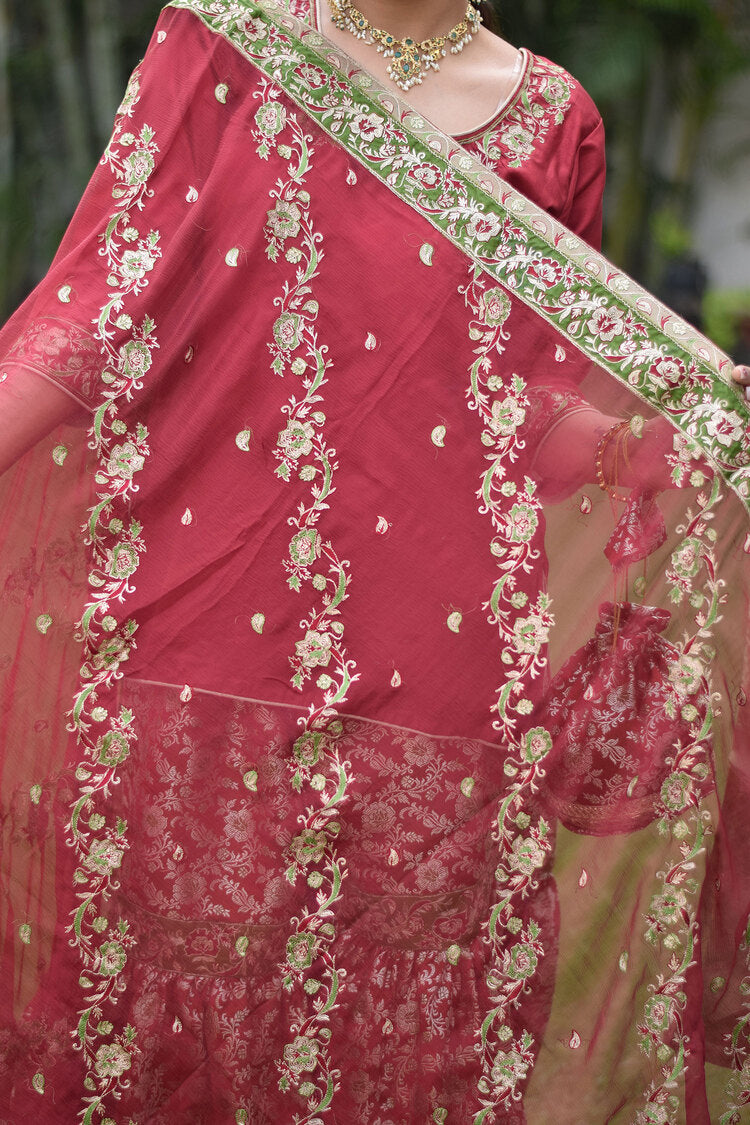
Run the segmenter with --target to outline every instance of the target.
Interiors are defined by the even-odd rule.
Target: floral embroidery
[[[113,1037],[113,1024],[102,1016],[122,992],[121,976],[132,940],[126,920],[107,920],[102,909],[128,846],[124,821],[112,822],[96,811],[98,797],[107,798],[135,738],[132,712],[123,707],[117,714],[92,703],[120,674],[134,644],[135,622],[127,620],[119,626],[110,609],[132,591],[131,581],[144,546],[139,523],[127,515],[136,474],[142,470],[149,452],[145,427],[135,424],[130,430],[118,414],[118,399],[131,400],[151,366],[155,326],[147,316],[139,326],[122,310],[127,297],[140,293],[161,254],[158,231],[141,234],[134,220],[153,193],[147,186],[159,152],[151,129],[145,124],[137,137],[123,128],[138,101],[138,72],[132,79],[111,141],[102,159],[116,180],[111,193],[117,205],[104,233],[101,253],[108,272],[109,298],[97,322],[100,381],[90,443],[99,456],[98,497],[86,529],[94,566],[89,579],[93,596],[80,623],[78,636],[83,645],[82,685],[71,714],[71,724],[85,755],[75,774],[82,788],[71,812],[68,840],[76,856],[75,884],[79,904],[67,929],[81,959],[84,1000],[75,1036],[88,1072],[85,1123],[103,1113],[107,1097],[117,1098],[136,1051],[135,1030],[129,1026]],[[117,346],[116,331],[130,334]]]
[[[492,1007],[481,1026],[480,1039],[482,1074],[478,1084],[481,1107],[474,1119],[476,1125],[494,1120],[497,1112],[510,1107],[534,1064],[534,1039],[527,1030],[514,1034],[508,1025],[509,1016],[531,984],[544,953],[541,928],[533,918],[523,925],[513,905],[528,895],[537,871],[545,864],[550,847],[550,826],[541,816],[534,825],[524,808],[553,743],[548,731],[538,726],[518,736],[518,723],[531,708],[523,695],[525,679],[537,677],[547,663],[543,654],[552,620],[548,596],[540,588],[532,603],[527,592],[516,588],[537,573],[540,504],[534,482],[526,476],[523,487],[506,488],[508,467],[518,461],[524,443],[519,435],[530,407],[523,380],[512,374],[506,384],[493,370],[493,357],[502,353],[509,336],[505,327],[511,308],[504,292],[488,288],[478,270],[472,269],[469,284],[461,291],[472,314],[469,334],[476,344],[467,397],[470,410],[476,411],[483,426],[481,438],[488,465],[479,490],[480,512],[491,517],[493,532],[490,548],[501,572],[486,608],[490,613],[489,621],[498,626],[506,675],[499,689],[495,725],[508,749],[505,771],[511,785],[498,813],[494,839],[498,846],[497,899],[490,918],[486,939],[493,966],[487,975]]]
[[[519,168],[532,156],[537,146],[544,143],[551,129],[563,123],[575,86],[566,72],[558,66],[542,58],[534,57],[530,66],[521,92],[495,129],[487,130],[473,142],[472,146],[482,153],[482,159],[492,166],[501,160],[509,168]]]
[[[290,763],[293,788],[300,792],[306,782],[320,800],[299,817],[300,830],[290,843],[287,878],[292,885],[302,879],[316,892],[316,905],[292,920],[282,972],[284,988],[301,996],[304,1004],[291,1021],[291,1035],[279,1063],[281,1090],[295,1089],[307,1102],[308,1113],[295,1121],[313,1123],[330,1107],[341,1074],[332,1067],[329,1020],[342,984],[333,949],[336,933],[334,907],[340,896],[346,867],[337,852],[337,812],[350,784],[349,767],[339,756],[336,742],[342,728],[335,709],[343,702],[356,675],[344,648],[340,606],[348,595],[349,564],[339,558],[331,542],[324,539],[318,527],[322,516],[328,510],[338,464],[324,437],[325,415],[321,409],[328,371],[327,349],[319,343],[316,327],[318,304],[311,291],[323,256],[321,235],[314,230],[310,214],[310,197],[303,184],[313,158],[312,138],[303,131],[296,117],[277,102],[278,91],[266,81],[260,91],[262,103],[256,113],[258,154],[267,160],[276,152],[285,165],[287,179],[280,179],[272,193],[273,206],[267,211],[267,257],[294,266],[294,281],[286,281],[270,347],[273,371],[283,378],[288,371],[301,381],[302,395],[294,394],[283,409],[288,421],[277,437],[278,477],[290,483],[295,476],[311,486],[309,502],[300,502],[297,515],[288,519],[293,532],[284,564],[290,589],[298,593],[307,582],[320,594],[319,604],[301,624],[304,634],[295,644],[291,683],[299,692],[317,672],[316,686],[323,692],[322,704],[311,704]]]
[[[694,961],[699,934],[698,911],[699,882],[692,875],[704,850],[712,814],[700,805],[707,778],[711,775],[711,736],[713,721],[708,680],[711,661],[710,637],[713,626],[720,620],[723,582],[716,578],[715,550],[710,522],[712,509],[722,500],[719,476],[698,496],[698,512],[688,513],[686,525],[678,529],[686,537],[674,555],[666,577],[672,584],[672,600],[678,602],[691,595],[691,604],[699,610],[695,617],[698,632],[684,641],[669,676],[675,695],[664,704],[670,719],[680,714],[689,725],[689,738],[678,740],[668,764],[670,772],[660,788],[657,831],[677,844],[680,852],[665,863],[660,890],[653,897],[647,917],[646,940],[664,955],[666,963],[650,990],[638,1031],[640,1046],[646,1054],[656,1054],[663,1080],[655,1080],[648,1091],[646,1105],[637,1118],[638,1125],[670,1120],[677,1108],[673,1091],[691,1056],[689,1036],[681,1019],[687,1005],[686,974]],[[695,699],[700,706],[684,704],[688,698]]]

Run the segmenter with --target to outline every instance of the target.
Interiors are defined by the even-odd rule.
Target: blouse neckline
[[[467,131],[452,135],[452,139],[461,144],[470,143],[478,139],[486,133],[496,128],[501,121],[514,106],[526,85],[533,61],[533,56],[527,48],[522,47],[518,49],[514,70],[515,81],[510,91],[488,119]],[[310,0],[310,14],[312,23],[316,31],[321,32],[320,0]]]

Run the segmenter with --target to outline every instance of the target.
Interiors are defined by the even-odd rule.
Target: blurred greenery
[[[750,317],[750,287],[742,289],[730,290],[709,290],[704,299],[704,325],[707,335],[720,347],[729,352],[738,344],[738,325]],[[746,362],[749,357],[737,355],[736,361]]]
[[[495,0],[503,36],[561,63],[580,79],[602,110],[608,137],[609,184],[606,205],[605,253],[654,289],[671,259],[690,252],[696,164],[700,143],[715,114],[725,85],[750,65],[750,0],[596,0],[523,0],[521,4]],[[161,5],[159,0],[0,0],[0,319],[5,317],[43,274],[108,135],[112,117],[128,75],[144,51]]]

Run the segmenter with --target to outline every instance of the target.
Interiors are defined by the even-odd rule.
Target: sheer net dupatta
[[[136,71],[119,112],[115,132],[44,281],[0,334],[0,671],[0,784],[2,819],[0,954],[1,972],[0,1085],[8,1098],[19,1094],[18,1065],[23,1060],[24,1086],[33,1097],[43,1092],[44,1054],[69,1050],[72,1014],[82,1005],[73,991],[99,924],[93,901],[115,881],[122,854],[116,821],[93,843],[103,818],[94,813],[97,794],[110,792],[132,741],[131,715],[117,705],[115,685],[132,646],[135,627],[120,610],[144,543],[129,508],[148,450],[146,428],[122,417],[151,362],[153,322],[130,309],[159,253],[158,236],[140,220],[155,149],[147,129],[137,138],[127,135],[128,116],[138,97],[139,77]],[[56,1104],[63,1115],[70,1108],[61,1090]],[[54,948],[59,971],[48,977]],[[67,971],[59,972],[61,950]]]

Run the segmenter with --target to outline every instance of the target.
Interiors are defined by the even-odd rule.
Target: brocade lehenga
[[[1,478],[2,734],[0,1122],[166,1125],[411,1125],[732,1123],[750,1120],[748,621],[748,413],[724,356],[597,253],[603,173],[601,124],[590,100],[565,71],[525,51],[515,91],[491,122],[470,136],[447,138],[325,40],[302,0],[176,0],[164,10],[144,62],[132,77],[110,142],[46,278],[8,325],[0,349],[0,392],[50,420]]]

